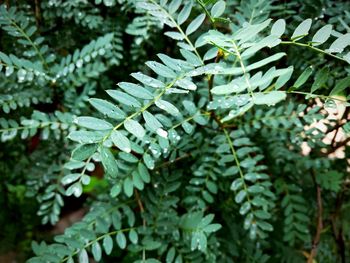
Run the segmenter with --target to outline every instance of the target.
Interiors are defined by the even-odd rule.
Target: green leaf
[[[123,232],[119,232],[116,237],[116,240],[118,245],[121,249],[125,249],[126,247],[126,238]]]
[[[143,84],[150,87],[155,88],[164,88],[165,86],[166,85],[162,82],[158,80],[143,74],[144,73],[137,72],[139,73],[132,73],[131,76],[142,83]]]
[[[131,119],[127,119],[124,123],[124,126],[126,130],[138,138],[143,138],[145,135],[145,131],[143,127],[136,121]]]
[[[93,117],[77,117],[74,122],[78,125],[85,128],[93,130],[108,130],[113,129],[113,125],[106,121]]]
[[[197,30],[202,24],[204,21],[206,16],[204,15],[206,14],[201,14],[195,18],[188,26],[186,29],[186,32],[185,32],[187,36],[191,34]]]
[[[2,61],[9,66],[13,65],[12,64],[12,61],[11,60],[7,55],[0,51],[0,61]]]
[[[268,93],[254,93],[254,103],[257,105],[266,105],[270,106],[274,105],[283,100],[286,99],[286,93],[282,91],[272,91]]]
[[[166,263],[170,263],[173,262],[174,258],[175,258],[175,254],[176,252],[174,247],[171,247],[168,251],[166,257]]]
[[[135,107],[137,108],[141,107],[141,103],[138,100],[131,96],[123,92],[122,92],[115,90],[107,90],[107,92],[109,95],[110,96],[117,101],[123,104],[131,107]]]
[[[125,117],[125,113],[116,106],[113,104],[105,100],[94,98],[90,98],[89,101],[91,105],[104,115],[117,120],[124,119]]]
[[[190,2],[186,4],[182,9],[179,14],[177,18],[177,21],[179,25],[183,24],[189,17],[192,9],[193,4],[191,3],[193,2]]]
[[[105,133],[98,132],[92,131],[72,131],[68,136],[69,139],[80,143],[83,144],[90,144],[99,142],[104,138],[105,134]]]
[[[332,25],[325,25],[320,29],[318,30],[311,41],[313,46],[317,46],[322,44],[328,40],[331,34],[332,30]]]
[[[278,19],[273,25],[271,29],[271,35],[278,36],[276,37],[280,37],[284,34],[286,27],[286,23],[284,19]]]
[[[100,245],[97,241],[92,244],[92,254],[94,258],[97,262],[101,260],[102,254],[102,250]]]
[[[233,93],[237,93],[243,91],[242,88],[237,85],[235,81],[233,81],[229,83],[224,85],[217,86],[212,89],[211,88],[211,93],[217,95],[225,95]]]
[[[286,53],[280,52],[281,53],[277,53],[271,56],[259,61],[249,65],[249,66],[246,67],[246,70],[249,71],[259,68],[265,65],[280,59],[281,58],[286,55]]]
[[[294,69],[293,66],[291,66],[286,69],[283,70],[282,73],[276,81],[275,86],[276,91],[278,89],[279,89],[285,85],[291,77]]]
[[[131,147],[129,139],[119,131],[115,130],[111,132],[111,139],[115,146],[119,148],[122,152],[123,151],[127,153],[130,153],[131,151]]]
[[[174,105],[167,101],[159,99],[155,103],[156,106],[161,109],[176,117],[177,116],[181,113],[179,111]]]
[[[69,196],[74,195],[76,197],[80,197],[82,193],[83,189],[82,190],[82,186],[80,182],[77,182],[73,184],[66,190],[66,195]]]
[[[150,68],[157,74],[163,77],[167,78],[171,78],[173,79],[177,77],[176,73],[173,70],[162,64],[154,61],[149,61],[145,64]]]
[[[99,149],[102,163],[106,173],[113,177],[116,177],[118,173],[118,168],[117,163],[112,153],[109,148],[102,146]]]
[[[298,25],[298,26],[293,33],[293,34],[291,38],[293,40],[298,40],[302,38],[307,35],[308,35],[309,31],[311,27],[312,21],[312,19],[307,19]]]
[[[314,92],[320,88],[325,84],[328,79],[329,71],[328,67],[325,67],[323,68],[317,72],[316,77],[315,75],[315,80],[311,88],[311,92],[313,93]]]
[[[247,194],[248,193],[244,190],[240,190],[242,191],[239,191],[237,195],[235,197],[235,202],[237,203],[241,203],[245,198]]]
[[[111,254],[113,247],[113,241],[111,237],[109,236],[111,235],[106,235],[103,239],[103,247],[105,251],[106,254],[109,255]]]
[[[83,161],[87,159],[93,155],[96,151],[98,146],[98,144],[85,144],[79,146],[72,151],[72,159],[79,161]]]
[[[221,1],[216,2],[213,6],[211,10],[211,16],[215,18],[219,17],[224,13],[226,6],[226,5],[225,1],[219,0]]]
[[[69,174],[65,176],[61,179],[61,183],[64,185],[67,185],[71,183],[76,181],[77,180],[81,177],[81,174],[79,173],[72,173],[74,174]]]
[[[207,225],[203,230],[208,233],[212,233],[217,231],[223,227],[219,224],[209,224],[211,225]]]
[[[138,171],[142,179],[145,183],[149,183],[150,181],[150,175],[147,168],[141,163],[139,163],[138,166]]]
[[[137,244],[138,242],[138,236],[137,232],[133,229],[132,228],[129,232],[129,239],[133,244]]]
[[[343,52],[346,47],[350,45],[350,33],[349,33],[342,35],[335,40],[331,45],[329,48],[328,52],[333,53],[339,53]]]
[[[171,1],[171,2],[168,7],[169,13],[172,14],[176,12],[180,6],[182,1],[183,0],[175,0]]]
[[[128,177],[124,180],[123,185],[124,193],[129,197],[131,197],[133,194],[133,189],[134,187],[133,182],[130,177]]]
[[[110,192],[111,197],[113,197],[113,198],[118,196],[120,193],[122,189],[122,187],[120,183],[116,183],[112,188]]]
[[[82,249],[79,253],[79,263],[89,263],[89,260],[87,252],[85,249]]]
[[[350,76],[349,76],[345,78],[344,78],[339,81],[338,80],[335,86],[330,93],[331,96],[334,95],[340,94],[342,91],[349,87],[350,87]]]
[[[163,126],[158,120],[155,116],[150,113],[146,111],[144,111],[143,114],[142,114],[147,126],[148,126],[151,131],[155,132],[160,136],[166,138],[167,138],[168,134],[165,130],[162,129]]]
[[[307,67],[294,83],[293,87],[297,89],[303,85],[308,80],[311,75],[313,71],[312,67]]]
[[[149,100],[154,98],[153,94],[146,89],[140,86],[133,83],[123,82],[119,83],[118,86],[124,90],[126,92],[135,97],[143,99],[147,99]]]

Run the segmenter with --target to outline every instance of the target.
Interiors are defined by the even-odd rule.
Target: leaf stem
[[[309,44],[301,43],[293,41],[281,41],[280,45],[281,44],[288,45],[292,45],[304,47],[308,48],[316,52],[323,53],[321,54],[327,55],[331,57],[344,62],[349,63],[348,61],[340,57],[324,51],[324,50],[314,47]]]

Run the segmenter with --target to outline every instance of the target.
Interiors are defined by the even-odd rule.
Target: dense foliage
[[[53,262],[252,262],[350,262],[350,183],[348,159],[350,126],[347,121],[349,117],[350,53],[350,2],[331,0],[282,1],[266,0],[66,0],[6,0],[0,7],[0,168],[2,173],[0,186],[1,224],[0,254],[13,250],[30,263]],[[85,216],[54,237],[54,229],[70,211],[84,210]]]

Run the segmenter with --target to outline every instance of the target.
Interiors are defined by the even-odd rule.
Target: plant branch
[[[321,192],[321,187],[317,184],[316,183],[317,201],[317,226],[315,235],[313,240],[312,247],[310,254],[308,258],[307,263],[313,263],[313,261],[317,253],[317,248],[320,241],[322,229],[323,229],[323,221],[322,217],[323,211],[322,199]]]
[[[337,56],[330,53],[328,53],[321,49],[314,47],[309,44],[307,44],[291,41],[281,41],[280,45],[281,44],[288,45],[292,45],[304,47],[308,48],[316,52],[323,53],[321,54],[327,55],[331,57],[341,61],[344,62],[349,63],[348,61],[342,58]]]

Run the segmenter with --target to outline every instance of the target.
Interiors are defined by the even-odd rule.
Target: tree
[[[89,262],[89,258],[122,262],[310,262],[345,262],[350,256],[345,247],[350,245],[348,162],[346,158],[349,147],[348,101],[350,46],[348,3],[333,1],[280,3],[268,0],[233,1],[175,0],[117,0],[73,1],[48,0],[28,4],[24,1],[8,1],[0,7],[1,40],[0,65],[1,108],[0,131],[2,144],[1,163],[5,176],[1,200],[6,204],[9,197],[38,202],[37,216],[43,224],[57,224],[62,210],[74,198],[86,197],[83,202],[89,211],[80,222],[75,223],[52,241],[45,242],[36,237],[32,244],[34,255],[28,262]],[[334,108],[338,112],[337,119],[327,115]],[[333,155],[340,150],[345,157]],[[16,204],[21,212],[25,204]]]

